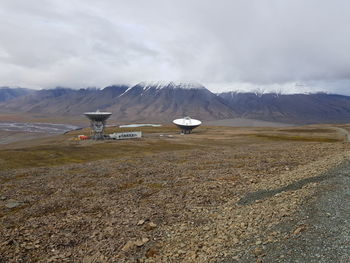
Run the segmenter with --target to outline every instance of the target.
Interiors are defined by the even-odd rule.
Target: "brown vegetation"
[[[310,196],[316,187],[316,183],[309,184],[300,189],[280,193],[266,199],[262,199],[248,205],[238,205],[239,199],[256,190],[280,188],[299,180],[318,175],[348,157],[349,144],[341,142],[336,132],[311,132],[301,128],[296,131],[287,129],[282,131],[276,128],[226,128],[200,127],[191,135],[180,135],[173,126],[155,128],[142,128],[146,136],[140,140],[92,142],[70,140],[82,131],[20,144],[11,144],[0,150],[0,262],[217,262],[229,255],[233,258],[240,251],[285,238],[291,233],[274,233],[273,226],[292,217],[305,198]]]

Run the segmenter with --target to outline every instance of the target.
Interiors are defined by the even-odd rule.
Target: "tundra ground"
[[[320,181],[316,179],[349,158],[349,144],[345,142],[346,136],[328,125],[300,127],[265,128],[200,127],[192,135],[180,135],[174,127],[140,128],[146,136],[139,140],[94,142],[73,140],[77,134],[86,133],[86,130],[73,132],[63,135],[18,142],[4,145],[0,151],[0,262],[220,262],[226,259],[238,260],[245,255],[241,252],[253,253],[255,260],[263,260],[261,247],[280,242],[298,234],[300,226],[297,221],[292,232],[275,227],[289,221],[317,191]],[[107,132],[119,130],[111,127]],[[339,128],[347,130],[348,126],[344,125]]]

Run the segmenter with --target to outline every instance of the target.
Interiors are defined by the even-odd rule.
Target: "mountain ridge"
[[[296,94],[281,94],[277,95],[273,93],[266,93],[261,95],[257,95],[254,93],[239,93],[225,92],[218,95],[226,101],[231,108],[244,118],[250,118],[268,121],[284,122],[298,124],[305,124],[329,122],[329,123],[344,122],[349,122],[350,118],[350,96],[335,94],[320,93]]]
[[[0,109],[5,112],[14,112],[14,111],[45,114],[56,114],[67,116],[81,115],[84,111],[93,111],[97,109],[113,111],[112,119],[119,121],[167,121],[173,117],[182,117],[186,115],[203,119],[207,119],[228,118],[237,117],[224,100],[207,89],[203,85],[195,83],[181,83],[171,82],[161,85],[157,83],[142,82],[133,86],[119,85],[112,85],[100,90],[83,89],[77,90],[63,88],[59,88],[48,90],[40,90],[27,96],[23,96],[9,101],[5,103],[0,103]]]
[[[79,89],[61,88],[33,91],[0,102],[0,112],[23,112],[35,114],[68,116],[78,116],[87,111],[104,110],[113,111],[112,120],[124,122],[147,121],[165,122],[177,117],[189,116],[203,120],[215,120],[235,118],[245,118],[298,124],[321,123],[350,122],[350,97],[345,95],[322,93],[324,92],[287,94],[270,92],[265,93],[236,91],[224,92],[215,94],[199,83],[193,82],[141,82],[133,86],[123,85],[111,85],[101,89]],[[0,88],[0,99],[2,90]]]
[[[30,94],[30,93],[34,92],[34,90],[23,88],[17,87],[13,88],[5,86],[1,87],[0,88],[0,103],[3,102],[5,102],[18,97]]]

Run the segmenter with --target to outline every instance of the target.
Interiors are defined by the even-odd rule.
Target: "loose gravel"
[[[282,240],[259,246],[252,246],[240,254],[238,258],[232,259],[228,259],[223,262],[227,263],[240,262],[244,263],[253,262],[259,262],[302,263],[306,262],[311,263],[350,263],[350,161],[345,162],[328,171],[321,176],[317,177],[323,179],[317,186],[317,190],[311,198],[305,201],[300,211],[292,218],[288,221],[274,227],[274,231],[287,234]]]
[[[0,262],[82,262],[86,263],[107,262],[177,262],[220,262],[224,260],[242,260],[264,260],[265,249],[271,244],[276,244],[291,236],[290,232],[277,227],[293,219],[295,215],[318,190],[321,183],[308,181],[349,159],[349,144],[340,143],[288,142],[271,142],[248,144],[231,144],[228,138],[221,147],[211,145],[205,149],[171,151],[131,158],[126,157],[79,164],[0,171]],[[257,191],[277,191],[275,195],[264,196],[246,204],[240,204],[239,200]],[[310,223],[296,220],[292,233],[302,234]],[[298,182],[307,182],[296,188],[287,188]],[[8,202],[15,202],[21,205],[8,207]],[[250,257],[252,248],[255,258]],[[335,211],[330,211],[332,216],[336,215]]]

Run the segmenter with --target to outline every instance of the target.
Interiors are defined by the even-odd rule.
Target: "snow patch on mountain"
[[[170,88],[189,89],[205,89],[205,88],[202,84],[195,82],[187,82],[161,81],[158,81],[154,82],[142,82],[136,85],[138,86],[142,86],[144,90],[147,90],[152,88],[159,89]]]
[[[239,94],[254,94],[258,97],[262,97],[263,95],[267,95],[267,94],[276,96],[277,97],[281,96],[282,95],[289,95],[298,94],[309,95],[321,93],[325,93],[323,92],[300,92],[292,93],[274,92],[262,92],[257,90],[247,91],[239,91],[235,90],[233,91],[229,91],[217,93],[215,94],[218,95],[222,93],[227,93],[231,95],[233,97]]]
[[[184,82],[164,81],[155,81],[153,82],[141,82],[135,85],[130,87],[127,89],[121,95],[117,96],[120,97],[126,94],[134,89],[138,89],[142,88],[142,93],[139,95],[144,95],[145,92],[152,89],[157,89],[155,90],[159,91],[163,89],[184,89],[188,90],[195,89],[206,89],[202,84],[195,82]]]
[[[207,83],[206,86],[209,90],[213,91],[216,93],[230,92],[243,93],[253,93],[257,96],[261,96],[265,94],[276,94],[276,96],[291,94],[306,94],[327,93],[327,89],[314,83],[307,83],[291,82],[286,83],[278,84],[277,83],[273,84],[260,84],[260,85],[249,83],[226,83],[222,84],[218,83]]]

